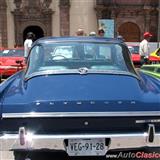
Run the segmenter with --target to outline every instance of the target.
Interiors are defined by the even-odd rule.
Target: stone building
[[[98,27],[98,19],[113,19],[115,23],[115,37],[119,34],[123,36],[126,41],[132,41],[130,42],[140,41],[142,38],[143,32],[150,31],[154,35],[151,41],[157,41],[158,29],[158,22],[160,19],[158,12],[158,5],[159,0],[94,0],[0,0],[0,47],[12,47],[16,44],[22,46],[25,39],[27,33],[31,31],[35,34],[35,39],[45,36],[74,36],[78,28],[83,28],[87,34],[92,31],[97,31]]]

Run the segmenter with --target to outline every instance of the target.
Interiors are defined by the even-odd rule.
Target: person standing
[[[31,48],[33,41],[33,34],[34,33],[31,32],[27,33],[27,37],[25,41],[24,42],[24,54],[25,62],[27,62],[27,60],[28,54]]]
[[[143,35],[144,39],[140,42],[139,51],[141,58],[141,65],[146,64],[148,64],[149,63],[150,49],[149,43],[150,39],[152,36],[152,34],[148,32],[145,32]]]

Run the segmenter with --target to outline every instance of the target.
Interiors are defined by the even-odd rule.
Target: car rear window
[[[31,74],[34,72],[46,71],[47,70],[65,71],[65,72],[81,68],[86,68],[90,70],[103,71],[128,71],[123,55],[125,51],[124,46],[120,44],[108,43],[76,42],[65,42],[61,43],[54,43],[42,44],[34,46],[31,50],[29,57],[29,66],[28,71],[27,73]]]

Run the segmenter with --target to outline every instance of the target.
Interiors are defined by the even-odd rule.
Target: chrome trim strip
[[[66,70],[54,70],[54,71],[52,70],[38,71],[31,74],[30,75],[26,74],[25,76],[25,80],[27,81],[32,78],[39,76],[43,76],[55,74],[57,75],[66,74],[64,75],[71,74],[77,74],[75,75],[79,74],[77,75],[81,74],[79,73],[79,69],[75,69],[69,70],[70,69]],[[108,75],[106,74],[116,75],[131,76],[138,79],[139,81],[140,79],[137,75],[130,72],[124,71],[108,70],[110,71],[104,70],[95,70],[89,69],[87,73],[85,74],[103,74]]]
[[[33,135],[35,134],[26,135],[26,140],[24,145],[20,145],[19,135],[17,134],[8,134],[0,135],[0,144],[4,147],[0,147],[0,151],[5,151],[19,149],[31,150],[40,149],[45,149],[66,150],[66,146],[64,144],[64,140],[67,139],[81,139],[110,138],[110,143],[108,147],[108,150],[114,149],[137,148],[148,146],[160,146],[160,133],[155,133],[155,139],[153,143],[148,143],[146,140],[148,136],[148,135],[147,131],[143,133],[131,133],[117,134],[119,133],[111,134],[77,134],[63,135],[65,134],[57,135]]]
[[[132,112],[39,112],[19,113],[2,113],[2,118],[35,118],[39,117],[40,118],[57,117],[113,117],[111,116],[116,117],[114,116],[123,117],[140,116],[160,116],[160,111],[134,111]]]
[[[141,120],[137,120],[134,122],[138,124],[151,123],[160,123],[160,119],[143,119]]]

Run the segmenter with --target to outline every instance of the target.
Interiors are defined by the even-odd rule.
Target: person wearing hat
[[[104,37],[105,32],[103,28],[99,28],[98,31],[99,38],[100,37]]]
[[[93,31],[89,33],[89,36],[96,36],[96,32]]]
[[[117,39],[118,39],[124,42],[125,42],[125,38],[124,40],[123,36],[119,35],[118,34]]]
[[[141,65],[146,64],[150,63],[149,62],[150,50],[149,43],[150,39],[152,36],[153,35],[149,32],[145,32],[143,35],[144,39],[140,42],[139,49],[139,53],[141,57]]]
[[[83,29],[81,28],[79,28],[76,33],[76,36],[84,36],[85,34]]]
[[[33,42],[33,36],[34,36],[32,32],[28,32],[30,33],[27,33],[27,37],[25,41],[24,42],[24,54],[25,62],[27,62],[27,60],[28,54]]]

